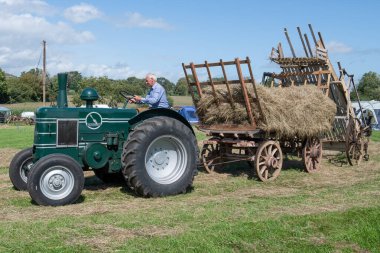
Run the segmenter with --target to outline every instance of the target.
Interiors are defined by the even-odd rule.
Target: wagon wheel
[[[281,148],[278,142],[272,141],[264,141],[259,147],[256,152],[255,162],[255,166],[257,174],[260,180],[264,182],[267,181],[271,181],[277,178],[281,171],[283,162],[283,157],[282,153]]]
[[[204,144],[201,153],[201,160],[203,164],[204,167],[208,173],[212,173],[216,169],[220,167],[218,163],[222,162],[222,160],[220,152],[220,146],[219,142],[214,144]]]
[[[360,121],[356,118],[352,118],[350,117],[346,132],[346,154],[348,162],[351,166],[360,164],[361,161],[363,157],[364,151],[364,142],[361,130],[361,126]]]
[[[306,172],[313,173],[319,170],[321,165],[322,151],[322,143],[321,143],[319,138],[317,137],[308,138],[303,148],[302,152],[303,164],[304,162]]]

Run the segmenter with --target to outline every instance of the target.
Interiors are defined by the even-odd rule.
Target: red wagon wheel
[[[264,141],[259,147],[256,152],[255,161],[255,166],[257,174],[260,180],[264,182],[267,181],[271,181],[277,178],[281,171],[283,162],[283,157],[280,145],[274,141]]]
[[[204,167],[208,173],[211,173],[220,166],[220,164],[222,161],[220,150],[220,144],[218,143],[210,144],[206,143],[205,145],[204,143],[201,153],[201,160],[203,164]]]
[[[311,137],[313,138],[308,138],[303,148],[302,156],[305,167],[305,170],[310,173],[313,173],[319,170],[321,166],[322,152],[322,143],[321,143],[319,138],[315,137]]]
[[[362,159],[363,159],[364,149],[364,142],[362,134],[360,121],[356,118],[354,118],[350,117],[346,132],[346,154],[348,162],[351,166],[355,165],[359,165]]]

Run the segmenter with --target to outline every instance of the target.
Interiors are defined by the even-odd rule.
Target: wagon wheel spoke
[[[350,118],[349,121],[346,134],[346,154],[348,162],[351,165],[359,164],[363,158],[364,148],[363,138],[361,132],[361,125],[360,121],[356,118]]]
[[[311,173],[318,171],[320,169],[320,165],[322,157],[322,144],[319,139],[320,138],[314,137],[312,138],[307,140],[303,148],[302,156],[304,165],[305,167],[305,171]]]
[[[283,159],[282,152],[280,146],[277,142],[273,141],[264,141],[259,147],[256,152],[254,164],[255,164],[256,173],[260,180],[265,182],[266,181],[270,181],[275,179],[279,174],[282,168]]]
[[[219,150],[220,145],[218,143],[216,144],[204,144],[201,154],[201,159],[203,166],[208,173],[211,173],[221,166],[220,162],[222,162],[222,158],[220,154],[220,148]]]

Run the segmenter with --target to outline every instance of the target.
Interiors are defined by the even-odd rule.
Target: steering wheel
[[[123,108],[127,108],[127,107],[129,100],[131,100],[134,96],[135,95],[131,95],[129,92],[125,91],[120,91],[119,94],[126,99],[125,104],[124,102]]]
[[[129,100],[133,98],[135,96],[130,93],[126,91],[121,91],[118,93],[122,96],[127,100]]]

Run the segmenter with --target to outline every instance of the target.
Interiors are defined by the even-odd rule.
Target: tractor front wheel
[[[173,195],[186,192],[191,188],[197,165],[197,155],[198,151],[196,139],[190,128],[185,125],[181,122],[172,118],[161,116],[148,119],[135,128],[124,145],[122,157],[123,167],[123,173],[130,187],[139,195],[146,197],[155,197]]]
[[[36,162],[28,177],[27,189],[30,195],[35,202],[40,205],[55,206],[59,206],[74,203],[79,198],[84,186],[84,175],[81,166],[73,159],[67,155],[57,154],[53,154],[42,158]]]
[[[17,190],[26,190],[27,188],[27,180],[28,174],[31,169],[33,165],[33,153],[32,148],[27,148],[17,153],[12,160],[10,164],[9,171],[9,176],[12,183]]]

